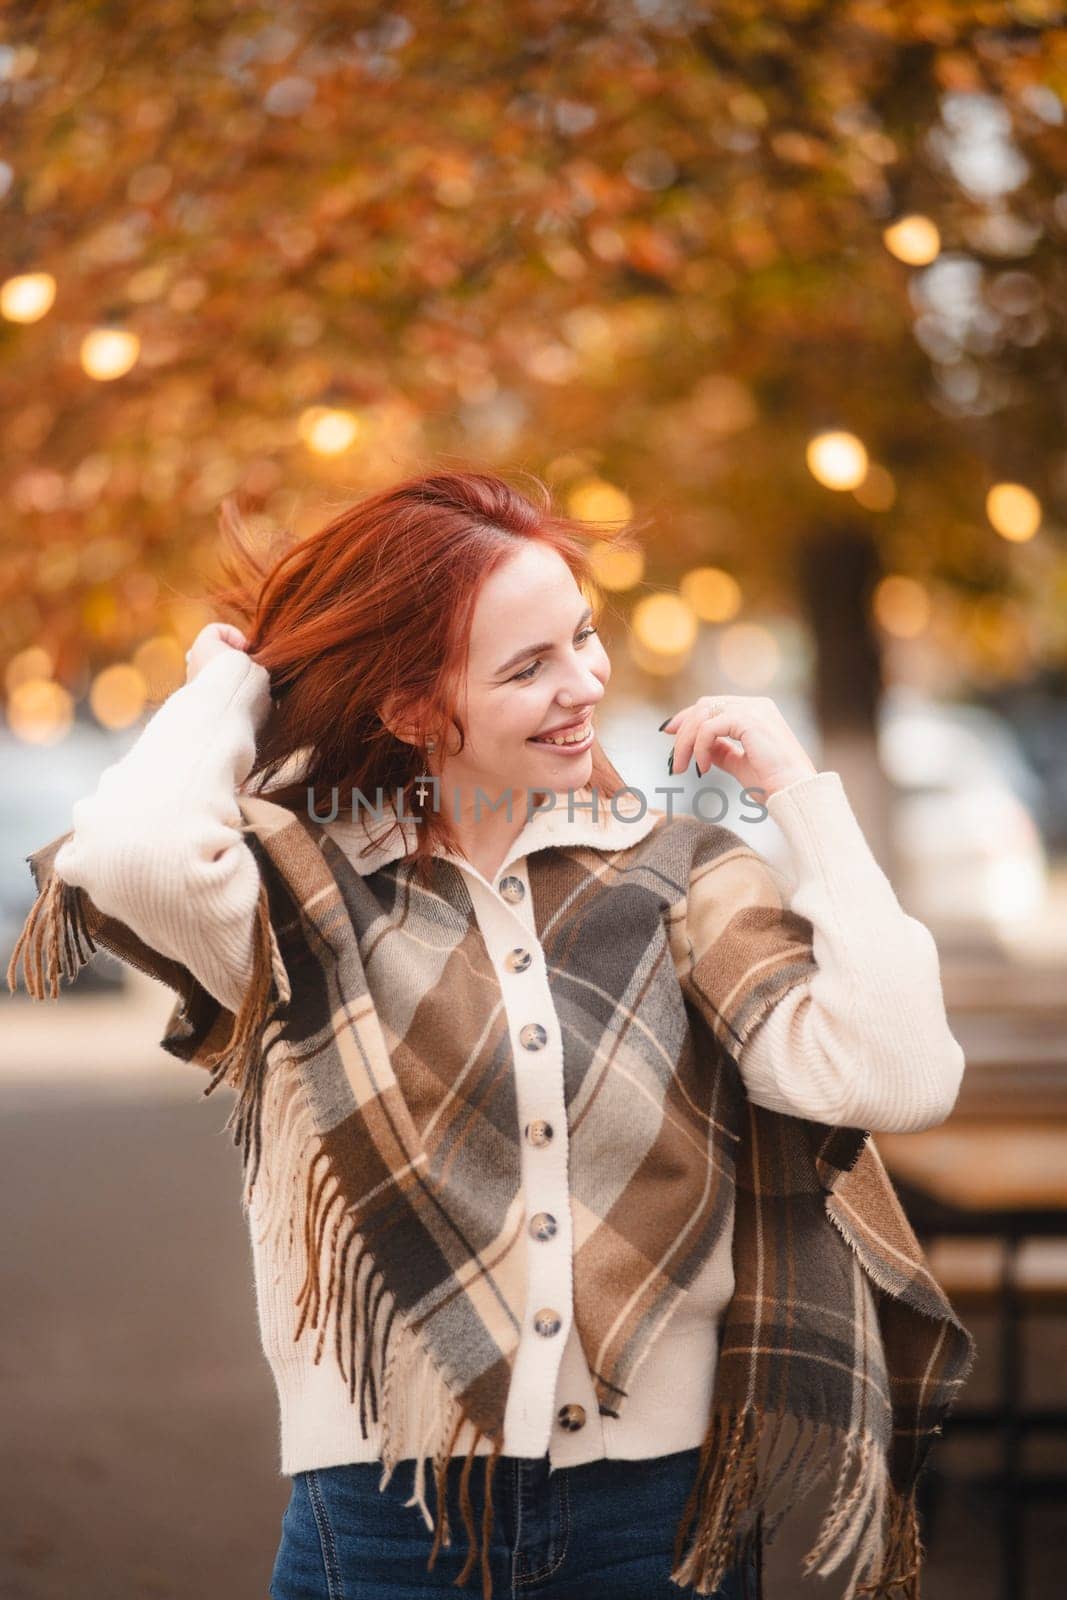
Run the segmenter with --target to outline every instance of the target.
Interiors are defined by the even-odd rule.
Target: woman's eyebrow
[[[537,654],[550,650],[553,646],[551,641],[545,641],[522,648],[515,653],[497,669],[497,675],[501,675],[530,655]],[[576,631],[592,614],[592,607],[588,605],[576,623]]]

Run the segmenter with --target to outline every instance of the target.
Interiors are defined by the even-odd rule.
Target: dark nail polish
[[[668,717],[659,725],[658,731],[664,731],[666,724],[672,718]]]
[[[667,760],[667,770],[669,774],[673,775],[673,749]]]

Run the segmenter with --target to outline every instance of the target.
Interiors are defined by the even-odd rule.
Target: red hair
[[[215,608],[234,612],[248,638],[248,653],[269,672],[274,705],[258,736],[256,758],[245,785],[266,791],[292,757],[307,754],[299,781],[270,792],[278,804],[313,803],[316,814],[350,816],[353,791],[360,790],[374,807],[378,790],[395,805],[401,792],[404,816],[421,816],[413,859],[422,878],[429,878],[434,847],[459,849],[446,806],[419,806],[412,793],[424,765],[425,734],[435,734],[439,751],[449,721],[466,737],[456,706],[465,676],[474,605],[483,581],[530,540],[557,551],[595,612],[604,604],[591,561],[591,539],[604,536],[630,547],[629,536],[561,514],[544,482],[531,475],[533,499],[494,474],[447,469],[401,481],[342,510],[314,534],[298,541],[283,533],[264,557],[256,552],[232,496],[221,504],[222,570],[231,583],[212,589]],[[626,784],[594,738],[590,783],[598,790],[598,809]],[[420,730],[417,746],[393,735],[380,713],[388,706],[393,724]]]

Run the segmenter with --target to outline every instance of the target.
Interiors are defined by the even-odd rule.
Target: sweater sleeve
[[[228,649],[215,656],[155,712],[130,750],[101,774],[95,791],[73,805],[73,835],[56,854],[54,869],[60,878],[83,889],[100,911],[123,922],[150,947],[182,962],[210,994],[231,1010],[237,1010],[251,976],[254,922],[260,884],[257,863],[243,836],[234,794],[254,762],[256,733],[270,710],[269,674],[242,651]]]
[[[880,1131],[917,1131],[943,1122],[955,1105],[965,1065],[964,1052],[950,1030],[944,1004],[937,947],[928,927],[904,912],[888,880],[873,855],[849,803],[838,772],[826,771],[797,781],[767,798],[767,810],[787,840],[794,876],[789,909],[810,921],[816,970],[781,996],[746,1038],[737,1059],[749,1099],[766,1108],[831,1124]]]

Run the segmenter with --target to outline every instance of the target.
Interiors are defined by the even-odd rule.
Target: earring
[[[420,805],[425,803],[427,793],[426,778],[431,782],[436,802],[438,779],[428,774],[422,774],[416,790],[416,794]],[[428,736],[425,745],[425,751],[428,755],[436,749],[436,740],[434,736]]]

